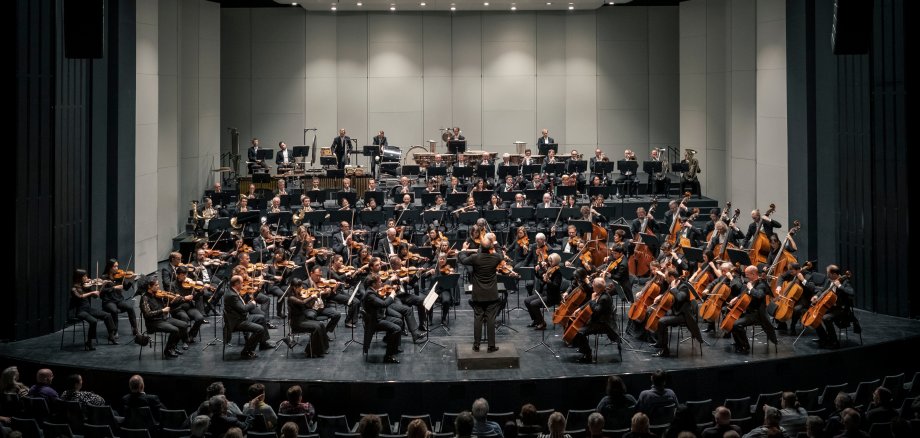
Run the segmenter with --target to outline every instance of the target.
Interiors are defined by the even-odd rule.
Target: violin
[[[203,249],[204,255],[204,257],[209,258],[213,258],[220,257],[224,256],[224,253],[218,250],[214,249]]]
[[[258,292],[258,288],[251,285],[243,285],[238,293],[242,296],[243,295],[252,295]]]
[[[307,300],[307,299],[319,297],[323,291],[318,288],[300,288],[299,295],[302,300]]]
[[[545,283],[550,281],[549,279],[555,272],[559,270],[560,266],[556,265],[549,268],[547,270],[543,275],[543,279]]]
[[[182,282],[182,287],[186,289],[192,289],[196,291],[200,291],[204,289],[205,285],[201,281],[197,281],[187,278]]]
[[[136,277],[136,273],[132,271],[128,271],[120,269],[112,271],[111,276],[113,279],[120,280],[118,279],[132,278]]]
[[[291,260],[286,260],[284,261],[275,263],[275,267],[277,268],[290,269],[292,270],[297,268],[298,266],[296,263]]]
[[[518,246],[525,249],[526,250],[529,246],[529,238],[526,234],[522,237],[518,238],[516,242],[517,242]]]
[[[402,267],[394,272],[394,276],[395,275],[400,278],[418,274],[419,270],[419,267]]]
[[[453,269],[449,264],[445,264],[443,267],[439,268],[439,272],[443,275],[449,275],[453,274],[454,270]],[[498,266],[501,267],[501,264]],[[501,263],[505,263],[504,261]]]
[[[252,264],[249,264],[246,268],[247,273],[253,273],[257,271],[262,271],[266,269],[267,267],[268,266],[263,263],[256,263]]]
[[[243,244],[236,250],[240,253],[248,253],[253,251],[252,247],[248,246],[250,245]]]
[[[514,270],[512,265],[507,262],[507,260],[502,260],[497,268],[497,273],[508,276],[517,277],[520,275]]]
[[[396,286],[394,285],[382,285],[377,291],[380,296],[385,298],[386,297],[396,292]]]
[[[406,258],[407,260],[417,262],[427,262],[429,259],[426,257],[421,256],[421,255],[416,253],[408,252]]]
[[[155,293],[156,298],[163,299],[167,299],[170,301],[177,300],[182,298],[179,294],[173,293],[168,292],[163,290],[157,290]]]

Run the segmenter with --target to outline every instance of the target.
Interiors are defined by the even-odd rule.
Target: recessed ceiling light
[[[574,10],[575,7],[573,5],[569,5],[568,8],[570,10]]]
[[[427,5],[426,4],[425,2],[421,2],[420,5],[421,6],[423,7]]]
[[[299,4],[295,2],[292,2],[291,4],[292,6],[296,6]]]
[[[330,9],[333,11],[336,11],[337,10],[336,6],[332,6]]]
[[[513,11],[517,11],[515,10],[517,9],[516,6],[511,6],[511,8],[509,8]]]
[[[489,2],[485,2],[484,1],[483,6],[489,6]]]
[[[364,5],[363,4],[362,2],[357,2],[357,3],[356,5],[360,7]]]
[[[546,2],[547,7],[548,6],[552,5],[552,3],[550,2]]]
[[[394,6],[392,6],[388,9],[391,11],[396,11],[396,7]]]
[[[452,6],[450,8],[451,11],[456,11],[456,7]]]

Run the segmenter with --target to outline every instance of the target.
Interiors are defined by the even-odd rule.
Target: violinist
[[[264,315],[252,312],[257,308],[254,302],[244,303],[241,294],[244,293],[243,278],[235,275],[230,279],[229,286],[223,296],[224,318],[225,323],[224,342],[229,343],[233,332],[247,332],[246,342],[241,353],[241,359],[253,359],[259,356],[254,352],[257,346],[261,351],[273,348],[268,342],[270,338],[267,321]]]
[[[144,291],[139,306],[148,332],[154,332],[169,333],[168,338],[164,347],[164,359],[174,358],[181,354],[176,348],[181,339],[186,339],[188,324],[171,316],[171,308],[158,297],[163,291],[159,290],[159,283],[155,277],[151,276],[146,278],[146,284],[139,285]]]
[[[365,323],[364,351],[366,352],[373,333],[379,331],[385,332],[384,341],[386,345],[386,351],[383,362],[396,364],[400,363],[396,357],[399,351],[399,346],[401,339],[400,332],[402,331],[401,320],[390,315],[388,310],[395,302],[395,290],[383,297],[378,292],[383,287],[380,276],[372,273],[364,281],[365,294],[362,303],[366,314]]]
[[[396,300],[387,307],[387,314],[392,317],[398,318],[401,327],[405,326],[412,336],[413,341],[419,339],[422,335],[419,331],[419,326],[411,307],[404,305],[400,300]],[[384,265],[383,261],[377,257],[372,257],[369,267],[369,272],[368,277],[376,276],[383,280],[393,279],[393,273],[389,271],[383,271]],[[394,299],[399,291],[397,287],[394,291]],[[368,293],[374,293],[364,290],[365,301]],[[403,325],[402,321],[406,322]]]
[[[625,247],[621,244],[615,244],[611,247],[611,251],[606,261],[607,265],[603,265],[605,276],[611,279],[622,288],[628,301],[631,301],[633,297],[632,290],[632,280],[629,274]],[[611,268],[613,263],[617,264]]]
[[[308,243],[315,241],[315,238],[310,234],[309,230],[306,226],[302,225],[297,228],[296,236],[293,238],[289,249],[292,255],[291,260],[297,264],[302,265],[309,256],[305,251],[305,249]]]
[[[828,265],[826,269],[826,284],[822,290],[810,299],[810,303],[813,305],[821,300],[825,294],[835,291],[837,296],[836,304],[824,314],[821,326],[816,329],[818,338],[814,340],[820,348],[839,348],[839,342],[837,334],[837,326],[844,327],[853,321],[855,330],[856,321],[852,309],[855,293],[853,288],[848,278],[841,276],[839,267],[835,265]]]
[[[308,316],[308,312],[315,312],[313,308],[315,301],[321,299],[318,295],[308,293],[303,286],[303,280],[295,278],[291,280],[291,286],[287,297],[291,329],[291,335],[299,333],[310,333],[310,342],[306,347],[304,351],[305,356],[309,358],[322,357],[328,350],[329,346],[325,323]],[[290,348],[292,344],[289,338],[285,338],[285,342]]]
[[[677,269],[667,269],[666,276],[669,286],[666,293],[673,297],[673,302],[667,315],[660,318],[658,324],[655,347],[660,350],[653,356],[660,357],[669,357],[669,327],[683,325],[687,327],[692,338],[702,343],[702,336],[693,314],[691,303],[691,285],[679,275]],[[653,306],[659,306],[666,295],[662,294],[655,299]]]
[[[273,263],[267,266],[263,274],[263,279],[267,280],[265,290],[268,294],[277,297],[277,302],[276,311],[279,318],[285,318],[285,300],[281,299],[284,294],[283,286],[288,277],[296,267],[294,269],[290,265],[294,262],[287,262],[286,257],[285,250],[279,249],[273,254]]]
[[[612,297],[608,292],[605,280],[601,278],[594,278],[591,284],[592,288],[591,300],[585,305],[590,307],[592,311],[590,319],[578,332],[571,344],[576,347],[582,355],[577,362],[586,363],[591,363],[593,359],[588,336],[594,334],[605,334],[611,342],[616,342],[620,350],[620,335],[615,320],[615,314]]]
[[[205,287],[203,296],[204,300],[197,309],[204,314],[210,306],[206,305],[210,300],[213,294],[216,289],[216,285],[211,281],[218,281],[217,277],[209,272],[209,266],[222,266],[227,263],[216,258],[212,259],[207,257],[207,251],[203,249],[196,250],[196,259],[192,262],[193,268],[189,275],[195,280],[201,282]],[[203,324],[209,323],[206,319]]]
[[[106,264],[102,274],[103,279],[105,280],[101,292],[102,310],[110,315],[114,325],[115,337],[117,338],[117,327],[118,315],[125,312],[132,327],[132,335],[138,335],[137,320],[134,308],[134,302],[133,298],[125,298],[124,292],[132,287],[136,276],[127,277],[126,272],[119,270],[119,262],[115,259],[109,259]],[[116,278],[116,273],[121,273],[121,278]],[[90,331],[94,333],[95,329]]]
[[[333,281],[327,282],[323,277],[322,267],[314,266],[309,271],[308,277],[303,280],[303,286],[309,289],[323,289],[323,292],[313,303],[312,309],[307,310],[306,314],[307,318],[316,320],[320,317],[326,317],[326,333],[332,333],[337,326],[341,316],[338,312],[325,306],[324,300],[323,296],[330,297],[326,300],[331,300],[331,297],[335,295],[337,290],[341,284]]]
[[[795,262],[790,264],[788,269],[780,276],[776,286],[775,295],[779,296],[786,282],[796,280],[802,288],[802,293],[799,299],[794,305],[791,319],[788,328],[785,321],[779,321],[777,325],[777,330],[784,331],[789,335],[795,335],[796,326],[804,312],[808,310],[816,289],[814,282],[811,280],[812,272],[804,270],[800,264]]]
[[[508,254],[511,258],[515,267],[521,266],[523,261],[527,260],[531,247],[529,237],[527,232],[527,228],[523,226],[517,227],[515,236],[508,249]]]
[[[260,236],[253,239],[253,248],[260,260],[269,256],[273,253],[276,247],[276,243],[279,239],[279,237],[272,234],[268,224],[260,226]]]
[[[171,315],[191,326],[184,341],[186,345],[182,348],[187,349],[187,345],[192,344],[204,320],[204,317],[194,304],[196,300],[200,300],[202,295],[201,291],[196,291],[194,287],[195,282],[188,277],[189,270],[186,267],[182,266],[177,269],[177,277],[173,290],[169,291],[178,295],[175,299],[170,301],[168,305],[171,307]]]
[[[773,294],[769,289],[769,283],[759,278],[763,271],[756,266],[747,266],[744,270],[745,281],[743,292],[751,295],[751,301],[744,313],[734,324],[732,331],[735,345],[734,352],[746,354],[750,353],[750,345],[746,333],[746,327],[755,324],[759,324],[767,335],[769,341],[775,344],[778,343],[773,325],[769,322],[766,310],[766,297]],[[729,303],[730,309],[741,296],[732,299]]]
[[[541,278],[542,282],[542,295],[538,292],[531,296],[525,299],[525,306],[529,313],[532,320],[528,327],[534,327],[535,330],[546,330],[546,323],[541,310],[545,306],[552,306],[561,303],[561,285],[562,277],[560,269],[561,257],[558,253],[551,253],[547,259],[547,267]]]
[[[256,265],[251,264],[249,254],[244,252],[238,255],[239,263],[236,267],[243,274],[242,278],[248,281],[251,278],[256,278],[261,281],[262,274],[262,270],[258,269]],[[270,299],[262,291],[262,286],[260,283],[256,288],[256,292],[248,296],[259,305],[261,315],[267,315],[270,305]],[[270,328],[274,327],[270,324],[269,324]]]
[[[167,265],[160,270],[160,277],[162,280],[164,290],[173,290],[176,277],[176,271],[181,263],[182,255],[178,252],[171,252],[168,256]]]
[[[509,175],[505,177],[505,184],[500,185],[498,189],[498,193],[503,193],[512,192],[518,190],[514,183],[514,177]]]
[[[76,269],[73,274],[73,282],[71,290],[70,303],[70,308],[74,309],[77,318],[87,322],[89,326],[85,348],[87,350],[95,350],[93,343],[96,339],[97,335],[97,324],[99,320],[103,321],[106,327],[108,334],[108,340],[110,344],[118,344],[115,337],[117,334],[117,328],[111,315],[101,310],[92,307],[91,302],[91,298],[101,296],[100,288],[103,284],[100,278],[90,283],[86,270]]]
[[[351,224],[347,221],[342,221],[339,223],[340,231],[337,233],[333,234],[332,251],[336,254],[340,255],[348,260],[351,260],[352,251],[355,245],[361,243],[357,241],[357,237],[351,229]]]
[[[479,224],[475,224],[469,227],[467,239],[464,243],[468,245],[472,249],[478,249],[481,244],[481,240],[485,233],[485,229],[480,228]]]
[[[575,225],[567,225],[567,235],[562,239],[562,243],[561,247],[563,253],[573,254],[579,251],[579,245],[584,241],[581,237],[577,235],[577,231]],[[555,235],[555,230],[552,230],[550,234],[551,237]]]
[[[763,231],[768,237],[775,235],[774,229],[782,227],[778,221],[772,219],[768,216],[762,215],[759,209],[755,209],[751,213],[752,222],[749,226],[747,232],[744,237],[744,247],[747,248],[748,243],[752,241],[752,239],[756,237],[759,231]]]
[[[377,250],[375,254],[379,257],[388,257],[391,255],[396,254],[400,241],[397,237],[397,230],[393,227],[391,227],[386,230],[386,238],[378,240]]]
[[[412,194],[406,193],[401,196],[401,203],[396,204],[394,207],[394,211],[398,211],[407,210],[411,209],[412,205]]]
[[[438,248],[443,241],[448,241],[448,238],[435,227],[430,227],[426,234],[425,242],[425,246],[429,246],[433,248]]]
[[[435,266],[424,274],[431,277],[431,281],[438,283],[437,291],[441,304],[441,310],[440,325],[447,326],[449,311],[453,303],[452,290],[440,286],[442,277],[448,276],[454,274],[455,270],[447,263],[447,258],[445,254],[440,254],[437,258]],[[429,321],[432,316],[429,313]]]
[[[414,341],[421,337],[421,333],[427,331],[426,327],[427,323],[426,310],[424,306],[424,299],[415,293],[409,292],[417,288],[419,269],[414,270],[404,266],[402,259],[398,255],[391,255],[389,259],[390,275],[386,282],[397,285],[397,296],[398,302],[410,309],[414,307],[418,313],[418,330],[413,330],[414,322],[414,317],[411,321],[407,320],[407,325],[413,333],[412,336]],[[410,311],[409,316],[413,316]]]

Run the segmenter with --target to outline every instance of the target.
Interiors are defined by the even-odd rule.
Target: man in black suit
[[[668,294],[673,295],[673,303],[668,315],[661,317],[658,324],[656,344],[660,350],[654,355],[661,358],[670,356],[669,347],[669,327],[683,325],[687,327],[693,339],[702,342],[702,336],[699,328],[692,314],[690,284],[681,278],[676,269],[668,269],[666,276],[670,286],[668,291],[655,299],[655,306]]]
[[[223,300],[225,311],[225,323],[226,327],[224,343],[229,342],[232,332],[242,331],[249,334],[241,354],[242,359],[252,359],[256,357],[255,349],[258,345],[262,350],[272,348],[268,342],[269,338],[268,330],[265,326],[265,315],[258,314],[250,316],[250,312],[258,306],[253,301],[245,305],[240,295],[240,291],[242,284],[242,276],[233,276],[230,281],[230,286],[224,295]]]
[[[587,305],[591,307],[592,313],[590,319],[587,324],[578,331],[572,343],[583,355],[577,360],[582,363],[592,363],[592,352],[587,336],[594,334],[606,334],[609,340],[617,343],[618,349],[620,348],[620,336],[618,332],[614,316],[613,301],[611,295],[607,292],[606,281],[602,278],[595,278],[592,283],[593,292],[590,300]]]
[[[772,219],[768,216],[762,216],[759,209],[756,209],[751,212],[752,223],[749,225],[747,233],[745,235],[744,248],[748,248],[748,244],[750,244],[753,238],[757,236],[758,231],[762,230],[768,237],[774,235],[774,229],[783,226],[777,221]]]
[[[499,350],[495,343],[495,316],[501,305],[497,287],[497,267],[504,258],[495,248],[493,243],[489,237],[481,239],[480,252],[472,254],[468,242],[464,242],[463,249],[459,254],[459,262],[472,267],[472,300],[474,311],[474,334],[473,351],[479,351],[482,332],[483,318],[487,325],[487,332],[488,352],[493,352]]]
[[[129,393],[122,397],[122,414],[128,416],[129,412],[136,409],[145,407],[149,408],[154,419],[159,420],[160,416],[160,410],[164,407],[157,396],[144,393],[144,383],[143,378],[139,375],[133,375],[129,380]]]
[[[160,273],[160,277],[163,289],[163,290],[170,291],[175,290],[176,285],[175,285],[177,274],[177,269],[181,261],[181,254],[178,252],[171,252],[168,257],[168,265],[162,268]]]
[[[809,300],[813,305],[822,299],[824,295],[832,291],[836,293],[837,297],[836,304],[823,315],[822,325],[816,328],[818,346],[824,348],[828,347],[833,348],[839,347],[839,342],[837,334],[837,326],[844,327],[852,323],[854,324],[854,331],[858,333],[852,308],[854,300],[855,292],[847,277],[841,275],[839,267],[835,265],[829,265],[826,269],[826,280],[825,287]]]
[[[346,130],[343,128],[339,130],[339,135],[333,139],[331,147],[333,154],[337,157],[339,169],[343,169],[345,165],[345,159],[348,153],[350,153],[353,147],[351,138],[346,135]]]
[[[384,341],[386,345],[386,351],[383,362],[398,364],[399,360],[395,357],[399,350],[401,335],[400,321],[396,317],[387,316],[387,307],[395,302],[395,289],[384,298],[377,292],[381,287],[381,278],[376,274],[371,274],[363,281],[366,291],[364,295],[363,304],[365,311],[365,336],[364,351],[367,352],[370,340],[374,332],[381,331],[385,332]]]
[[[293,169],[294,163],[294,159],[291,151],[288,150],[286,143],[281,140],[278,144],[279,148],[278,152],[276,153],[276,157],[277,173],[283,173]]]
[[[747,281],[744,285],[742,295],[746,293],[750,295],[751,301],[744,314],[735,323],[731,331],[735,345],[735,352],[746,354],[750,352],[750,346],[745,329],[750,325],[759,324],[767,335],[769,341],[776,344],[777,340],[774,328],[769,321],[766,309],[766,297],[771,294],[768,283],[760,278],[759,267],[751,265],[744,268],[744,274]],[[730,309],[740,297],[740,295],[727,303]]]
[[[611,249],[608,265],[601,266],[605,269],[609,264],[619,260],[619,262],[612,270],[608,271],[606,275],[621,287],[627,300],[632,302],[634,297],[632,290],[632,280],[629,274],[626,252],[626,247],[622,244],[615,244]]]
[[[258,151],[260,150],[258,137],[251,140],[251,145],[247,151],[247,157],[249,172],[251,174],[258,170],[263,170],[268,169],[264,162],[264,160],[259,159],[258,155]]]
[[[387,138],[384,134],[384,130],[380,130],[378,134],[378,135],[373,138],[373,145],[383,146],[387,146],[388,144]]]
[[[555,144],[555,140],[547,134],[549,129],[543,128],[541,132],[541,137],[538,138],[536,143],[538,148],[539,153],[542,155],[546,155],[546,145]]]

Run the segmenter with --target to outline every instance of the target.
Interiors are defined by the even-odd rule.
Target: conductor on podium
[[[337,158],[338,166],[339,169],[343,169],[346,163],[346,158],[353,148],[351,138],[346,135],[346,130],[343,128],[339,130],[339,135],[335,137],[332,143],[331,149],[333,153]]]
[[[488,352],[498,351],[495,341],[495,317],[501,306],[501,301],[498,294],[496,269],[503,259],[502,255],[496,251],[494,244],[489,237],[485,237],[481,240],[480,253],[470,253],[476,249],[470,249],[468,241],[464,243],[463,248],[458,257],[460,262],[472,267],[472,303],[474,311],[474,336],[473,351],[479,352],[482,330],[484,319],[487,326],[487,332]]]

